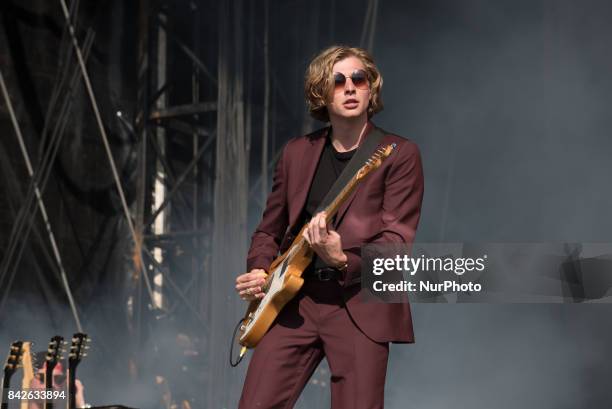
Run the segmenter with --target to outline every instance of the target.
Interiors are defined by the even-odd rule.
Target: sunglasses
[[[369,86],[366,72],[362,70],[356,70],[351,74],[350,78],[353,84],[356,88],[364,90],[369,88]],[[347,78],[344,74],[338,72],[334,73],[334,77],[335,91],[344,90]]]
[[[64,374],[59,374],[57,375],[53,375],[53,383],[56,385],[60,385],[64,383],[66,379],[66,375]],[[45,375],[42,373],[37,373],[35,375],[40,383],[44,383]]]

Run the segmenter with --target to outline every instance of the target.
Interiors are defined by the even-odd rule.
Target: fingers
[[[258,269],[254,269],[249,272],[250,273],[245,273],[241,275],[236,278],[236,283],[237,285],[266,278],[268,274],[264,271],[266,270]]]
[[[250,287],[249,287],[239,291],[239,295],[242,297],[249,296],[254,296],[258,294],[262,293],[262,287],[260,286],[252,286]]]
[[[326,212],[320,212],[313,217],[304,231],[303,236],[309,244],[314,245],[323,244],[327,241],[328,235],[326,216]]]
[[[265,292],[263,292],[263,287],[266,281],[267,273],[261,269],[254,269],[249,272],[241,275],[236,278],[236,284],[235,288],[239,295],[244,300],[251,301],[265,296]]]
[[[318,244],[320,240],[319,234],[317,226],[318,226],[318,215],[314,216],[316,217],[313,217],[309,224],[309,228],[310,236],[312,240],[312,244]]]
[[[320,212],[315,218],[312,223],[312,227],[311,228],[313,232],[314,240],[317,244],[318,243],[324,244],[327,239],[327,235],[326,216],[324,212]]]
[[[238,283],[235,287],[237,291],[241,291],[245,289],[250,288],[257,286],[262,286],[265,282],[265,278],[261,277],[259,277],[252,280]]]
[[[312,241],[309,234],[309,228],[307,227],[303,230],[302,236],[307,243],[310,244],[312,243]]]
[[[318,226],[319,241],[323,244],[327,243],[329,237],[328,236],[328,229],[327,224],[326,217],[327,216],[323,215],[318,222]]]
[[[261,299],[265,296],[265,292],[260,291],[256,293],[254,292],[250,294],[247,294],[241,295],[241,299],[247,301],[251,301],[259,299]]]
[[[257,286],[255,287],[251,287],[246,289],[239,292],[241,299],[248,301],[250,301],[263,298],[266,295],[261,286]]]
[[[302,236],[311,246],[313,241],[312,239],[310,231],[310,223],[304,230],[302,234]]]

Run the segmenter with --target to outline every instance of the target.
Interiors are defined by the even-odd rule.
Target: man
[[[261,222],[253,235],[247,262],[247,272],[236,279],[236,291],[247,301],[263,298],[262,288],[269,266],[275,257],[287,249],[304,223],[309,222],[303,236],[317,255],[304,275],[304,284],[299,293],[285,307],[255,349],[249,366],[240,402],[239,408],[289,408],[293,406],[311,375],[325,355],[331,372],[332,408],[382,408],[384,403],[384,386],[390,342],[414,343],[409,303],[365,303],[360,296],[361,245],[368,243],[391,243],[412,242],[418,223],[423,192],[423,178],[419,151],[414,143],[394,135],[385,135],[379,146],[396,143],[396,148],[380,167],[369,175],[340,209],[332,223],[327,225],[324,213],[314,214],[321,201],[353,154],[374,128],[369,118],[382,109],[380,94],[382,78],[371,57],[364,49],[335,46],[323,51],[312,61],[306,73],[305,90],[310,112],[316,119],[330,122],[331,126],[288,142],[276,167],[273,186]]]

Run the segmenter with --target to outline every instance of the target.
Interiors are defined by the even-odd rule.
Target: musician
[[[43,362],[36,372],[35,375],[30,384],[30,389],[45,389],[45,376],[46,364],[45,360],[46,352],[36,352],[37,362]],[[67,383],[67,375],[62,362],[58,362],[54,368],[53,373],[53,389],[59,391],[63,390],[65,392],[66,400],[68,398]],[[75,392],[75,406],[78,408],[88,407],[85,402],[84,395],[84,388],[82,382],[76,378],[75,383],[76,394]],[[42,409],[43,405],[42,402],[30,401],[28,407],[30,409]]]
[[[309,65],[305,79],[305,92],[310,114],[316,119],[330,122],[330,127],[290,140],[284,148],[275,171],[272,191],[268,198],[262,220],[253,235],[247,261],[247,272],[236,278],[236,289],[242,299],[249,301],[263,298],[262,286],[269,267],[274,258],[288,248],[303,225],[309,222],[303,236],[317,255],[303,275],[305,283],[296,296],[287,304],[254,350],[246,376],[239,408],[292,408],[321,359],[326,356],[330,367],[332,408],[383,408],[385,380],[390,342],[414,343],[409,303],[365,303],[359,293],[365,290],[359,285],[361,265],[360,247],[367,243],[400,243],[413,241],[419,219],[423,192],[423,177],[419,150],[415,144],[399,136],[386,133],[379,145],[396,144],[396,148],[380,167],[369,175],[340,209],[331,223],[326,223],[325,214],[315,212],[323,198],[359,146],[370,134],[374,126],[370,119],[383,108],[381,97],[382,77],[369,53],[360,48],[333,46],[321,52]]]

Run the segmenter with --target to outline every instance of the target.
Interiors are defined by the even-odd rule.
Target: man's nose
[[[356,92],[356,88],[352,81],[352,80],[350,77],[346,79],[344,91],[345,91],[345,94],[353,94]]]

